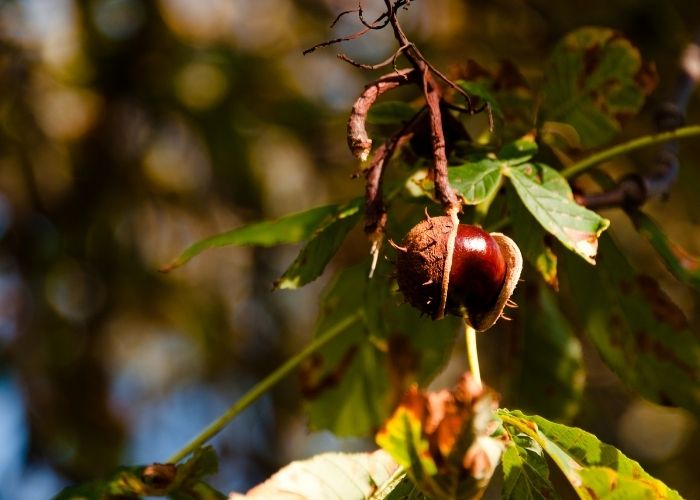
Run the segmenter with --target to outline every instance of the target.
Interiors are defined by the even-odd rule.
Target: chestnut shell
[[[467,320],[477,330],[487,330],[500,316],[518,281],[522,267],[522,258],[516,244],[507,237],[498,233],[489,234],[479,227],[459,224],[449,282],[445,312],[461,316],[466,308]],[[397,283],[407,302],[432,318],[438,317],[448,241],[453,222],[449,216],[439,216],[421,221],[408,232],[397,254]]]

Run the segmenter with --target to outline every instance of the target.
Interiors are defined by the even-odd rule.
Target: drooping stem
[[[305,360],[360,319],[361,314],[357,313],[346,317],[320,337],[314,339],[300,352],[288,360],[264,379],[257,384],[210,424],[198,435],[168,459],[166,463],[177,463],[215,436],[239,414],[272,388]]]
[[[482,385],[479,364],[476,337],[476,331],[468,322],[465,317],[464,321],[467,358],[469,369],[476,383],[481,387]]]
[[[347,126],[347,140],[349,148],[355,157],[365,161],[371,150],[372,142],[366,130],[366,120],[370,109],[374,104],[379,96],[387,92],[400,86],[413,81],[413,76],[414,70],[410,68],[385,75],[365,86],[365,88],[362,93],[356,100],[352,107]]]
[[[700,135],[700,125],[694,125],[680,128],[667,132],[648,135],[632,140],[625,142],[592,155],[572,165],[561,172],[564,177],[571,178],[581,174],[599,163],[620,155],[628,153],[635,150],[669,141],[691,137]]]

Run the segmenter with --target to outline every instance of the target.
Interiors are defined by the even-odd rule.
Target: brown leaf
[[[477,384],[467,372],[454,389],[428,393],[420,391],[417,386],[412,386],[405,394],[401,403],[377,435],[377,443],[391,454],[398,463],[406,467],[419,488],[432,497],[439,498],[449,496],[446,492],[458,491],[471,497],[478,497],[486,486],[499,462],[504,442],[491,436],[499,424],[494,415],[498,400],[494,391]],[[433,478],[426,481],[426,475]]]

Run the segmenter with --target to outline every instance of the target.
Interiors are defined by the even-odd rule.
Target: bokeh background
[[[272,291],[271,285],[294,257],[297,247],[215,249],[165,276],[156,270],[192,241],[242,224],[353,197],[362,191],[362,181],[349,179],[356,166],[345,145],[345,122],[352,100],[374,75],[336,60],[334,47],[302,57],[301,50],[317,42],[356,30],[357,22],[350,15],[331,30],[328,25],[338,12],[355,7],[355,0],[4,0],[0,2],[0,499],[47,499],[65,485],[98,477],[118,465],[164,461],[234,400],[310,339],[320,291],[335,269],[359,260],[368,249],[357,229],[321,279],[299,291]],[[623,31],[657,67],[661,79],[643,114],[625,128],[625,138],[652,131],[651,111],[673,87],[679,54],[700,26],[698,1],[607,0],[560,2],[537,0],[414,0],[401,21],[422,50],[441,69],[472,58],[491,68],[501,59],[514,60],[533,84],[541,80],[545,55],[562,34],[581,25],[606,25]],[[582,410],[573,421],[616,445],[688,498],[700,498],[697,468],[700,439],[697,422],[682,410],[662,408],[643,402],[621,386],[584,341],[588,378]],[[339,440],[326,433],[307,432],[295,381],[291,377],[243,414],[214,441],[221,458],[221,470],[212,483],[223,490],[246,490],[286,463],[321,451],[370,449],[372,444],[363,440]],[[667,200],[651,202],[649,209],[673,238],[694,254],[700,254],[700,147],[689,140],[683,144],[681,179]],[[626,245],[635,262],[658,280],[698,328],[698,295],[675,282],[643,244]],[[341,49],[360,61],[373,62],[386,58],[395,48],[390,33],[381,32],[344,45]],[[648,162],[653,152],[641,152],[612,166],[622,171]],[[611,210],[618,239],[624,248],[630,225]],[[700,98],[694,94],[687,121],[700,123]],[[445,378],[451,384],[464,362],[460,352]],[[365,1],[369,19],[383,2]]]

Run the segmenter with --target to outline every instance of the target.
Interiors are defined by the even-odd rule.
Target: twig
[[[376,150],[370,166],[365,173],[366,180],[365,201],[365,231],[371,243],[370,253],[372,257],[372,262],[370,268],[369,277],[372,277],[378,260],[379,252],[386,231],[387,215],[383,192],[383,180],[386,167],[401,143],[409,138],[413,129],[422,116],[426,109],[425,107],[420,110],[398,131],[389,138]]]
[[[448,179],[448,165],[446,151],[446,143],[442,123],[442,118],[440,108],[440,102],[441,98],[440,93],[431,75],[428,71],[424,71],[423,76],[423,83],[424,93],[429,112],[433,155],[434,161],[434,172],[435,194],[447,212],[457,206],[461,210],[461,204]]]
[[[370,28],[365,28],[350,35],[322,42],[304,50],[301,54],[306,55],[316,50],[316,49],[340,43],[353,40],[358,38],[370,31]]]
[[[461,205],[456,195],[450,185],[447,176],[447,159],[445,147],[445,141],[440,108],[441,93],[432,76],[430,66],[412,43],[408,39],[401,27],[396,16],[396,11],[390,0],[384,0],[391,25],[395,35],[401,46],[406,46],[405,56],[422,77],[422,84],[424,96],[429,110],[434,164],[433,168],[436,196],[447,212],[458,206],[461,210]]]
[[[561,173],[565,178],[572,178],[582,174],[598,164],[620,155],[625,154],[634,150],[655,145],[674,140],[687,138],[700,135],[700,125],[694,125],[678,128],[668,132],[647,135],[617,145],[595,154],[564,169]]]
[[[367,85],[362,93],[355,102],[352,108],[347,127],[347,140],[349,148],[355,157],[363,161],[366,160],[371,150],[372,142],[367,133],[365,125],[368,112],[379,96],[384,93],[399,86],[403,85],[411,80],[414,70],[410,68],[383,76],[377,80]]]
[[[349,35],[342,37],[322,42],[304,50],[301,54],[306,55],[316,50],[316,49],[356,39],[364,35],[372,30],[384,28],[388,23],[388,12],[385,12],[375,19],[374,23],[368,24],[363,18],[361,3],[360,1],[358,9],[354,9],[342,12],[338,15],[331,25],[332,28],[344,15],[355,12],[358,12],[361,21],[365,28]],[[407,0],[399,0],[397,3],[405,4]],[[380,25],[376,25],[384,19],[387,21]]]
[[[371,70],[375,70],[392,64],[395,72],[399,72],[397,65],[397,60],[399,56],[408,46],[402,46],[391,56],[385,60],[375,64],[368,64],[360,63],[352,59],[344,53],[340,53],[336,56],[340,59],[354,66],[362,69]]]
[[[257,384],[230,407],[220,416],[209,425],[198,435],[177,452],[167,459],[166,463],[177,463],[215,436],[239,414],[272,388],[305,360],[360,319],[360,314],[352,314],[337,323],[323,335],[311,341],[300,353],[289,359],[272,373]]]
[[[332,23],[330,24],[330,28],[334,28],[336,24],[340,21],[341,18],[348,14],[355,13],[360,11],[360,8],[356,9],[353,9],[344,11],[338,14]]]

